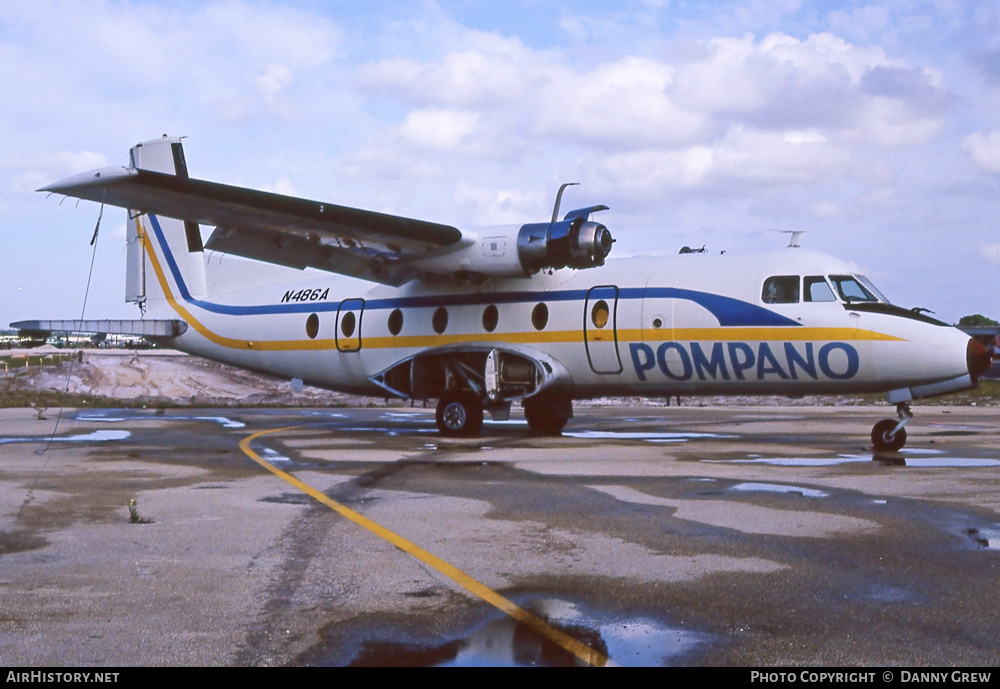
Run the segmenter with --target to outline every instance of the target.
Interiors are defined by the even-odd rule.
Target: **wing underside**
[[[129,167],[111,167],[78,175],[40,189],[51,192],[130,209],[134,212],[159,215],[216,227],[205,248],[296,268],[310,267],[398,286],[415,278],[431,278],[410,262],[467,247],[461,231],[451,226],[330,204]]]

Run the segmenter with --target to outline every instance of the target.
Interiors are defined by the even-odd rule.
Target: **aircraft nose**
[[[992,357],[990,351],[983,345],[975,339],[970,338],[967,347],[967,365],[970,376],[974,382],[978,380],[978,377],[992,366]]]

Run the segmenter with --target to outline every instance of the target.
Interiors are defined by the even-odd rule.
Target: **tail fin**
[[[203,297],[206,291],[206,276],[203,244],[198,223],[135,212],[129,209],[127,230],[126,302],[136,302],[144,311],[148,300],[164,300],[168,289],[177,298]],[[130,150],[129,159],[130,167],[175,175],[187,179],[188,173],[181,138],[163,136],[162,138],[139,143]]]

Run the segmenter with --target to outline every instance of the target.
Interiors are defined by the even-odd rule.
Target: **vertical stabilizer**
[[[165,299],[163,281],[175,297],[202,297],[206,291],[206,280],[204,252],[199,225],[195,222],[178,220],[129,210],[127,228],[126,301],[138,303],[144,310],[147,300]],[[130,150],[129,163],[131,167],[188,178],[188,172],[181,139],[165,136],[159,139],[139,143]],[[153,267],[154,260],[159,270]]]

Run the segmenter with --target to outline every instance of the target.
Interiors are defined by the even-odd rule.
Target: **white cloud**
[[[44,156],[37,161],[25,162],[11,166],[22,168],[22,172],[16,175],[9,190],[16,193],[32,192],[41,187],[68,176],[109,165],[106,155],[88,151],[73,152],[69,151],[59,151]]]
[[[466,215],[475,218],[476,225],[486,227],[494,225],[539,221],[538,208],[544,202],[540,192],[526,193],[516,189],[499,189],[474,186],[464,181],[458,181],[453,199],[456,206],[468,209]]]
[[[971,157],[981,171],[992,174],[1000,174],[1000,131],[992,131],[988,134],[976,132],[966,137],[962,143],[962,150]]]
[[[428,109],[409,112],[401,126],[397,128],[396,137],[398,142],[406,146],[424,149],[455,150],[475,143],[474,135],[477,129],[479,118],[477,113],[468,111]]]
[[[980,255],[988,261],[1000,265],[1000,243],[995,243],[993,244],[982,244],[980,247]]]
[[[264,70],[259,74],[255,81],[257,89],[261,96],[268,105],[274,105],[278,94],[291,84],[293,80],[293,75],[291,70],[286,66],[282,64],[271,63],[264,66]]]

